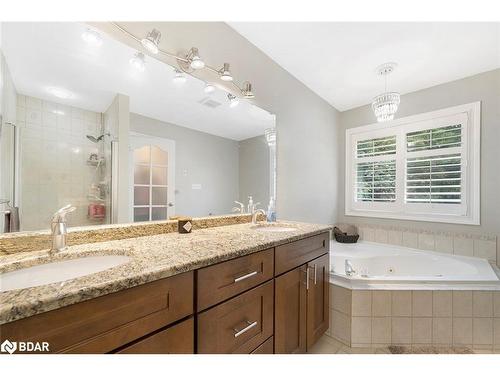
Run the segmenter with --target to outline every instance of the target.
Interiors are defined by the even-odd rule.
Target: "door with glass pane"
[[[131,150],[130,154],[131,174],[130,178],[131,194],[131,209],[130,213],[131,221],[138,222],[162,220],[166,220],[171,216],[175,215],[175,197],[174,193],[175,179],[175,142],[164,138],[144,136],[137,134],[131,134]]]

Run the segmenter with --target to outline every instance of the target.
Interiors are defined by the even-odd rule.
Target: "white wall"
[[[239,149],[237,141],[212,135],[136,114],[130,113],[130,130],[148,135],[170,139],[176,141],[176,166],[175,187],[176,215],[203,216],[229,214],[234,205],[233,201],[239,198],[238,169]],[[192,184],[201,185],[201,189],[192,189]]]

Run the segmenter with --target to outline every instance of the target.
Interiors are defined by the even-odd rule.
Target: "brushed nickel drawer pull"
[[[316,286],[317,282],[317,264],[314,264],[314,283]]]
[[[235,338],[246,332],[257,325],[257,321],[252,322],[248,321],[245,322],[249,325],[248,326],[240,330],[239,330],[235,328],[232,330],[235,332],[234,335]]]
[[[253,276],[257,275],[259,273],[256,271],[254,271],[249,273],[234,279],[234,283],[236,283],[244,280]]]

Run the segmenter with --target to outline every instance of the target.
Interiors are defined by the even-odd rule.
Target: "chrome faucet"
[[[235,201],[233,202],[240,206],[238,207],[234,207],[232,208],[232,212],[243,214],[245,214],[245,205],[242,203],[238,201]]]
[[[351,262],[349,261],[351,260],[346,259],[345,262],[345,273],[347,276],[351,276],[355,274],[356,272],[353,267]]]
[[[63,207],[56,212],[53,216],[51,223],[52,245],[50,252],[52,253],[56,253],[66,248],[66,239],[67,229],[66,216],[67,214],[76,210],[76,207],[70,204]]]
[[[262,215],[266,216],[266,212],[262,209],[255,209],[252,214],[252,224],[257,224],[257,217],[259,213],[264,214]]]

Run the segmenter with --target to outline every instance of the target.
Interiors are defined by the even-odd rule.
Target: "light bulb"
[[[222,68],[221,68],[219,72],[220,74],[220,79],[227,82],[233,81],[233,78],[230,72],[229,67],[229,63],[224,63]]]
[[[252,86],[250,82],[248,82],[248,81],[244,83],[244,86],[242,90],[242,93],[246,99],[251,99],[255,98],[255,96],[252,90]]]
[[[200,57],[194,56],[190,64],[191,68],[192,68],[196,70],[201,69],[205,67],[205,65],[204,61],[199,58]]]
[[[204,91],[206,94],[210,94],[214,92],[215,90],[215,86],[211,85],[213,84],[207,83],[205,86]]]
[[[205,62],[200,58],[198,48],[194,47],[192,47],[189,51],[186,57],[189,63],[191,68],[196,70],[201,69],[205,67]]]
[[[98,47],[102,45],[103,41],[102,36],[96,31],[92,29],[88,28],[83,32],[81,36],[82,38],[87,44],[92,45]]]
[[[137,52],[129,61],[130,64],[139,71],[141,71],[141,72],[145,70],[145,57],[143,53],[139,52]]]
[[[152,31],[148,33],[146,37],[141,40],[141,44],[150,52],[156,55],[159,51],[159,43],[161,38],[161,34],[158,30],[154,29]]]

